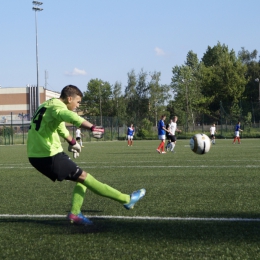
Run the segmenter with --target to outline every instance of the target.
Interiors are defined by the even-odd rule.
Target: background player
[[[240,141],[240,139],[239,132],[243,132],[242,128],[241,130],[240,127],[240,123],[239,121],[235,127],[235,136],[233,142],[234,145],[236,142],[236,140],[238,140],[238,144],[242,143]]]
[[[160,121],[158,123],[158,139],[162,141],[161,142],[156,150],[159,153],[165,154],[166,152],[164,151],[165,139],[165,135],[166,131],[169,132],[169,130],[167,130],[165,126],[164,121],[166,118],[166,116],[164,115],[162,115]]]
[[[131,124],[130,127],[129,126],[127,132],[128,146],[132,146],[133,144],[133,138],[135,130],[134,129],[133,124]]]
[[[169,146],[168,146],[171,142],[170,133],[168,131],[170,131],[170,124],[171,124],[172,120],[169,121],[171,122],[167,124],[166,125],[166,130],[169,130],[167,131],[166,131],[166,139],[168,140],[165,148],[167,152],[168,150],[169,152]]]
[[[215,144],[215,134],[217,133],[216,129],[215,124],[212,124],[211,128],[210,126],[210,133],[211,143],[214,144]]]
[[[75,130],[76,137],[76,141],[78,141],[79,142],[81,147],[85,147],[83,145],[81,136],[83,136],[85,135],[81,133],[81,129],[79,128],[77,128],[76,132]]]
[[[174,116],[173,119],[170,124],[169,128],[169,132],[170,142],[167,146],[167,148],[169,148],[171,152],[174,152],[174,150],[176,143],[177,139],[175,133],[176,132],[181,132],[181,130],[177,128],[177,123],[178,117],[176,116]]]
[[[65,126],[65,122],[71,123],[77,127],[85,128],[90,130],[95,138],[102,138],[104,131],[104,127],[97,127],[83,118],[77,115],[74,111],[79,107],[83,94],[76,86],[68,85],[62,89],[61,94],[59,99],[53,98],[44,102],[37,110],[31,122],[27,142],[27,152],[30,163],[41,173],[55,182],[56,181],[68,180],[76,182],[73,193],[71,211],[67,217],[70,222],[80,224],[91,225],[92,221],[87,218],[81,213],[81,209],[87,188],[91,191],[97,194],[114,200],[122,204],[127,209],[131,209],[146,193],[145,189],[141,189],[132,193],[131,195],[125,194],[107,185],[100,182],[87,172],[83,170],[64,153],[61,143],[60,136],[67,141],[69,145],[68,150],[72,152],[77,157],[81,151],[81,147],[71,135]]]

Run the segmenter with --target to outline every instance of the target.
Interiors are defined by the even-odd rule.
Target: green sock
[[[107,197],[114,200],[119,202],[123,204],[126,204],[130,202],[130,195],[124,194],[123,194],[117,190],[111,187],[96,180],[93,176],[88,173],[86,178],[83,183],[87,188],[96,194],[97,194],[101,196]]]
[[[74,188],[73,193],[72,200],[72,204],[71,213],[76,215],[80,213],[81,211],[81,209],[84,199],[85,194],[87,187],[80,183],[77,183]]]

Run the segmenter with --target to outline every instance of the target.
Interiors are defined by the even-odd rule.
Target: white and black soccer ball
[[[201,155],[209,152],[211,146],[211,142],[209,137],[207,135],[203,134],[195,134],[190,140],[190,147],[193,152]]]

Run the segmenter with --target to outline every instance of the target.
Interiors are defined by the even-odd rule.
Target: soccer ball
[[[190,140],[190,147],[193,152],[197,154],[204,154],[209,152],[211,146],[211,142],[209,137],[207,135],[203,134],[195,134]]]

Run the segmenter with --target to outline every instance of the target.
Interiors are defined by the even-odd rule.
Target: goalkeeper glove
[[[75,160],[77,157],[79,157],[79,153],[77,152],[73,152],[73,156]]]
[[[73,152],[73,157],[76,158],[78,157],[80,152],[81,152],[81,148],[79,144],[77,143],[75,139],[73,139],[69,142],[67,143],[69,143],[68,150],[68,151]]]
[[[102,138],[104,133],[104,129],[103,126],[97,126],[93,125],[90,129],[92,133],[93,137],[98,139]]]

